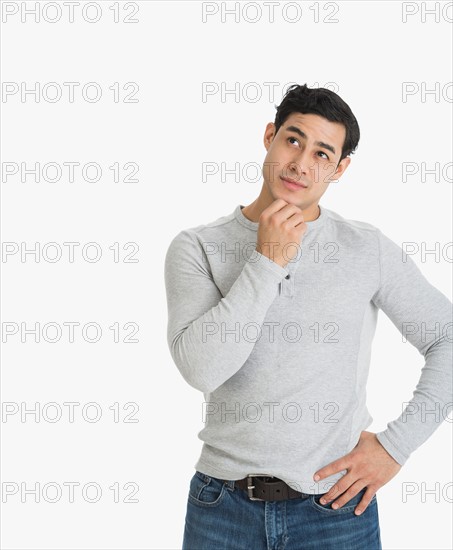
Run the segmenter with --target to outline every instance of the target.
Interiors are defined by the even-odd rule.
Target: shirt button
[[[285,275],[285,279],[290,279],[290,275],[288,274],[286,277]]]

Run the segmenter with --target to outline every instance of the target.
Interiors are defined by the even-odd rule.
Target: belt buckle
[[[254,497],[253,494],[253,490],[256,486],[251,483],[253,483],[252,478],[255,477],[270,477],[272,478],[276,476],[274,476],[263,474],[248,474],[247,477],[247,493],[249,500],[261,501],[265,501],[265,499],[262,499],[258,497]]]

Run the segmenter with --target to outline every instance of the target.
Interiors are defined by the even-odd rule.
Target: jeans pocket
[[[310,498],[310,502],[314,508],[320,511],[327,513],[336,514],[349,513],[353,512],[362,499],[365,493],[367,488],[365,487],[357,494],[339,508],[334,510],[331,505],[338,500],[341,495],[335,499],[326,504],[322,504],[320,501],[323,496],[322,494],[312,495]],[[372,498],[368,506],[371,506],[376,500],[376,493]]]
[[[196,471],[190,482],[189,494],[188,497],[190,502],[202,507],[214,507],[219,505],[223,499],[225,494],[225,482],[219,479],[209,476],[198,471]]]

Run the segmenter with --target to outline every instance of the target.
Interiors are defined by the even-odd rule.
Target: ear
[[[266,126],[263,141],[266,150],[268,150],[275,136],[275,124],[271,122],[269,122]]]
[[[351,161],[351,157],[344,157],[346,158],[342,159],[337,168],[335,172],[332,176],[331,181],[334,181],[340,179],[340,178],[345,171],[349,165]]]

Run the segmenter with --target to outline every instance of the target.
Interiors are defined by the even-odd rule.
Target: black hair
[[[357,147],[360,137],[360,132],[358,123],[349,106],[334,92],[326,88],[308,88],[306,84],[302,85],[294,84],[288,88],[286,93],[282,101],[278,107],[276,106],[277,111],[274,124],[276,125],[275,134],[290,115],[295,112],[306,114],[314,113],[321,116],[330,121],[342,123],[345,127],[346,132],[341,154],[340,161],[354,152]]]

